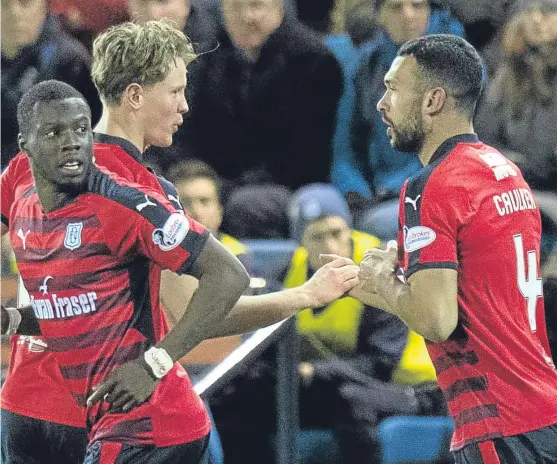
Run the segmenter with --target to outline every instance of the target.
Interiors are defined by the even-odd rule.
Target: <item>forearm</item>
[[[177,361],[203,340],[217,336],[217,329],[249,284],[249,279],[242,267],[242,272],[231,270],[223,281],[222,273],[202,275],[197,289],[193,295],[184,314],[169,333],[158,343],[157,347],[165,349],[173,361]]]
[[[304,291],[304,287],[298,287],[267,294],[251,296],[241,296],[239,300],[219,327],[216,336],[223,336],[241,334],[259,329],[293,316],[303,309],[314,306],[314,302],[308,292]]]
[[[435,300],[429,292],[417,291],[414,287],[411,282],[402,282],[397,278],[393,276],[391,285],[380,285],[378,289],[378,296],[386,302],[386,308],[380,308],[399,317],[406,325],[411,330],[431,341],[442,341],[446,339],[450,333],[446,333],[445,327],[447,327],[446,321],[442,318],[442,312],[435,309],[437,305]]]
[[[15,334],[22,335],[41,335],[40,327],[38,320],[35,315],[33,309],[31,305],[27,305],[17,309],[20,313],[22,318],[18,328]],[[2,312],[1,329],[2,334],[6,333],[8,329],[8,324],[9,322],[7,314],[3,308]]]

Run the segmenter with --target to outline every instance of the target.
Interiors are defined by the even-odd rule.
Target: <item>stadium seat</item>
[[[252,267],[252,276],[264,278],[269,282],[271,289],[276,286],[279,281],[282,285],[282,274],[288,266],[293,253],[297,245],[295,241],[291,240],[265,239],[242,240],[248,249]]]
[[[379,424],[378,435],[382,452],[382,464],[415,463],[422,463],[443,462],[447,459],[450,463],[449,444],[454,428],[453,420],[448,417],[395,416],[386,419]]]

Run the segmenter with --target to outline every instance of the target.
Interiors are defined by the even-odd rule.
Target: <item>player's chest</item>
[[[43,214],[39,203],[31,199],[19,201],[12,210],[10,221],[10,237],[18,265],[53,266],[63,263],[67,266],[79,266],[76,260],[82,260],[93,255],[110,254],[108,247],[104,245],[103,234],[100,220],[93,211],[82,204],[78,203],[70,205],[52,214]]]

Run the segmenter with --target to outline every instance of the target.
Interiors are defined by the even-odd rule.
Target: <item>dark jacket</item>
[[[18,129],[17,116],[17,106],[23,94],[31,87],[37,83],[45,80],[54,79],[63,81],[73,86],[83,94],[91,107],[93,114],[93,124],[99,118],[101,106],[98,95],[90,76],[90,67],[91,57],[85,48],[75,39],[60,29],[57,19],[49,15],[44,22],[43,29],[37,42],[24,48],[16,59],[9,59],[2,54],[1,61],[2,74],[1,79],[1,100],[2,104],[1,123],[2,167],[6,166],[10,159],[18,153],[17,140]]]
[[[219,49],[199,57],[199,65],[191,69],[189,95],[190,113],[176,139],[184,155],[204,160],[216,168],[224,178],[236,180],[249,171],[259,170],[268,173],[267,179],[294,188],[306,183],[327,180],[330,165],[332,133],[337,104],[341,91],[341,70],[336,60],[316,35],[295,21],[287,19],[262,47],[259,59],[254,64],[248,61],[241,50],[234,46],[224,29],[219,32]]]

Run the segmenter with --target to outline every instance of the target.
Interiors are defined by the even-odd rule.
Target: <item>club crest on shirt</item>
[[[430,228],[423,226],[417,226],[409,228],[405,226],[403,230],[404,234],[404,248],[406,252],[410,253],[418,250],[424,247],[429,245],[435,241],[436,237],[436,233]]]
[[[83,227],[83,222],[77,223],[70,223],[67,225],[65,238],[64,241],[64,246],[71,250],[75,250],[81,246],[81,234]]]
[[[173,213],[169,217],[162,228],[158,228],[153,231],[152,238],[154,243],[159,246],[160,249],[164,251],[169,251],[177,247],[185,238],[189,230],[189,221],[184,215],[177,213]]]

